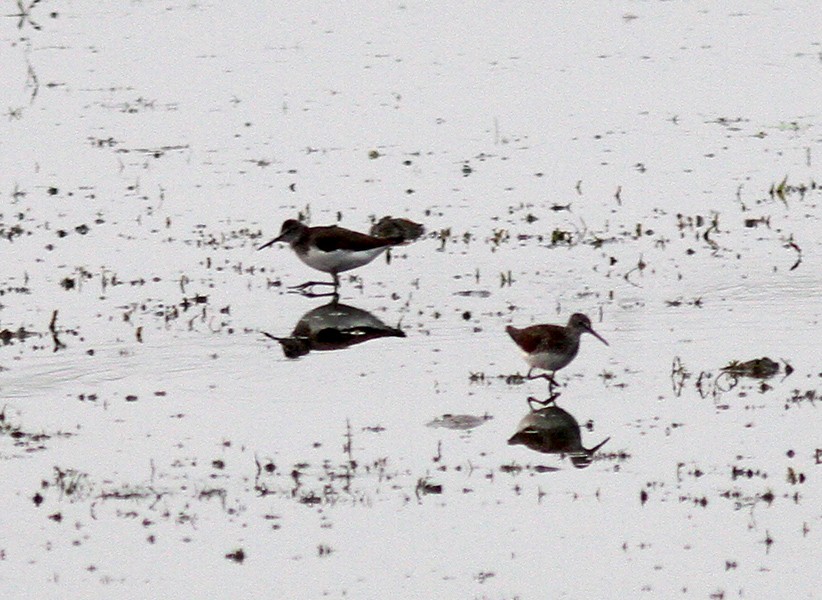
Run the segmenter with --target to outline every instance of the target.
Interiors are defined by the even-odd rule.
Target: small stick
[[[54,352],[55,352],[66,347],[65,344],[60,341],[57,330],[56,325],[57,320],[58,310],[54,310],[52,316],[49,326],[49,330],[52,336],[54,345]]]

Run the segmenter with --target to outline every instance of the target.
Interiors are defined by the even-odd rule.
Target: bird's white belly
[[[548,371],[555,371],[564,367],[572,361],[575,355],[560,354],[548,352],[539,352],[531,354],[524,353],[526,361],[530,367],[542,369]]]
[[[350,251],[336,250],[328,252],[319,250],[312,248],[306,253],[298,256],[307,265],[317,270],[328,273],[338,273],[353,269],[364,265],[370,262],[380,254],[387,249],[385,247],[359,251]]]

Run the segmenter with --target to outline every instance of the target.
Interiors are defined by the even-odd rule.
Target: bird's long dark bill
[[[609,345],[607,341],[592,328],[588,328],[587,331],[590,333],[605,344],[605,345]]]
[[[271,246],[275,243],[281,241],[281,236],[277,236],[279,237],[273,239],[259,247],[256,249],[259,251]]]
[[[607,437],[607,438],[594,447],[586,451],[592,455],[608,442],[610,439],[610,437]]]

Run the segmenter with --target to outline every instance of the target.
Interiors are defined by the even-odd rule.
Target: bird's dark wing
[[[401,238],[377,238],[358,232],[334,226],[317,228],[313,231],[314,241],[318,249],[323,251],[330,252],[337,250],[367,250],[396,245],[403,242]]]
[[[519,329],[510,326],[506,328],[507,332],[518,346],[525,352],[530,353],[536,351],[540,347],[551,347],[562,346],[566,341],[566,335],[563,327],[552,325],[536,325]]]

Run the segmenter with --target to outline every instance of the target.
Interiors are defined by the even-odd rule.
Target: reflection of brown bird
[[[570,317],[567,326],[547,324],[535,325],[520,329],[512,326],[507,326],[506,331],[523,352],[525,359],[530,366],[527,377],[531,379],[531,371],[535,368],[550,371],[551,375],[545,374],[534,377],[543,377],[549,380],[552,386],[557,384],[552,377],[556,371],[566,366],[574,359],[578,352],[582,333],[590,333],[608,346],[607,341],[593,330],[590,320],[585,314],[575,313]]]
[[[258,250],[264,249],[278,242],[287,242],[302,262],[315,269],[332,275],[334,282],[308,282],[295,288],[305,289],[314,285],[333,285],[335,290],[339,287],[339,273],[360,267],[367,264],[391,246],[401,244],[404,240],[398,237],[376,237],[336,226],[309,227],[293,218],[283,222],[279,236],[260,246]]]
[[[536,410],[531,410],[521,421],[518,426],[517,431],[508,441],[508,445],[524,445],[530,449],[541,453],[567,455],[576,468],[585,468],[591,464],[594,454],[611,438],[607,438],[589,450],[582,445],[580,425],[570,413],[555,405],[548,405]],[[532,401],[539,402],[529,397],[529,406]]]
[[[315,308],[303,315],[295,326],[290,336],[282,338],[263,332],[266,336],[279,342],[286,358],[297,358],[313,351],[341,350],[370,340],[386,337],[406,337],[401,329],[390,327],[368,311],[336,302],[331,302]]]

